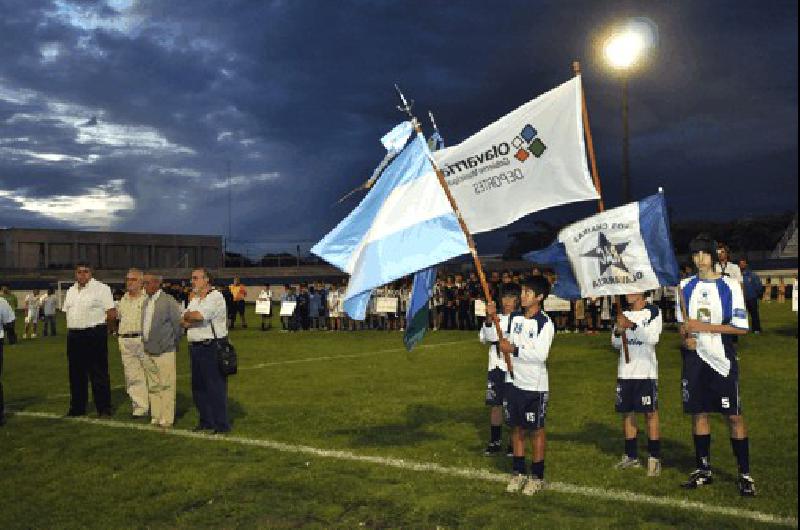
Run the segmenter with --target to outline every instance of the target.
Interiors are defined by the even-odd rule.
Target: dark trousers
[[[456,321],[456,317],[457,311],[455,307],[451,307],[445,306],[444,313],[444,323],[443,325],[444,329],[452,330],[457,328]]]
[[[43,336],[48,336],[48,330],[50,331],[49,335],[56,336],[56,315],[45,315],[43,321]]]
[[[3,356],[3,346],[4,340],[0,337],[0,418],[3,418],[4,414],[4,398],[2,380]]]
[[[214,345],[190,344],[189,348],[191,364],[191,384],[193,400],[199,414],[199,423],[200,427],[222,431],[230,431],[230,425],[227,412],[227,378],[222,375],[219,369]]]
[[[103,324],[94,327],[80,330],[68,330],[67,337],[67,351],[71,400],[69,413],[73,415],[82,415],[86,413],[88,398],[87,382],[91,382],[93,398],[98,414],[111,414],[110,380],[108,366],[107,325]]]
[[[16,321],[11,322],[3,325],[6,341],[10,345],[14,345],[17,341],[15,327]]]
[[[749,299],[745,301],[747,311],[750,315],[751,323],[751,330],[760,332],[761,328],[759,310],[759,303],[758,299]]]

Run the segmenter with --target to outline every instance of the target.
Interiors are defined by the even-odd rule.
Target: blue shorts
[[[658,382],[654,379],[617,379],[616,394],[616,400],[615,411],[621,413],[629,413],[633,412],[642,413],[646,413],[653,412],[658,410]]]
[[[726,345],[726,355],[730,361],[730,369],[727,377],[718,373],[699,357],[696,351],[682,348],[681,352],[683,357],[682,378],[682,397],[684,414],[720,413],[727,416],[742,414],[742,408],[739,389],[738,364],[732,349]]]
[[[487,406],[502,406],[511,383],[506,383],[506,372],[499,368],[495,368],[488,372],[487,379],[487,386],[485,402]]]
[[[508,389],[504,409],[506,422],[509,426],[516,427],[520,427],[526,430],[535,430],[544,428],[547,409],[547,405],[549,398],[549,392],[529,391],[523,390],[516,387],[512,383]]]

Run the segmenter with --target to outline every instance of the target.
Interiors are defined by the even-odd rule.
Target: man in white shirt
[[[44,317],[43,326],[43,336],[47,336],[49,335],[56,336],[56,321],[57,299],[53,288],[48,288],[46,295],[43,298],[42,304]]]
[[[714,270],[723,277],[727,277],[737,282],[741,285],[743,282],[742,272],[737,264],[730,261],[730,248],[724,243],[717,243],[717,256],[718,260],[714,266]]]
[[[24,300],[24,308],[26,313],[25,320],[25,326],[23,338],[36,338],[39,316],[40,304],[41,302],[39,289],[33,289],[32,293],[28,294]]]
[[[195,431],[210,430],[217,434],[229,432],[231,428],[227,412],[227,379],[219,370],[216,341],[227,337],[227,310],[224,298],[220,292],[213,289],[208,271],[204,267],[192,270],[191,278],[193,296],[182,318],[182,326],[187,329],[187,336],[191,363],[192,389],[193,400],[198,410],[199,418]]]
[[[92,267],[85,263],[78,263],[75,271],[76,283],[67,290],[62,310],[66,313],[67,327],[67,351],[71,400],[67,416],[85,416],[88,399],[87,382],[91,382],[92,392],[96,408],[99,416],[112,416],[109,378],[107,338],[108,328],[116,319],[113,297],[109,286],[92,278]]]
[[[142,290],[143,282],[143,275],[141,270],[133,268],[126,273],[126,292],[118,302],[117,306],[119,321],[117,332],[119,349],[126,383],[126,391],[131,400],[132,416],[137,419],[146,417],[150,409],[146,376],[144,364],[144,352],[141,329],[142,321],[142,310],[145,296]]]
[[[10,305],[5,298],[0,297],[0,428],[6,423],[4,411],[4,398],[2,381],[3,355],[3,350],[5,335],[4,330],[4,326],[15,321],[14,312]]]

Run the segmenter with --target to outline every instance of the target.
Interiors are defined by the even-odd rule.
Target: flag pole
[[[604,202],[602,198],[602,190],[597,169],[595,153],[592,138],[585,96],[581,82],[581,97],[582,117],[586,141],[593,181],[599,196],[598,203],[598,212],[603,212],[605,209]],[[625,331],[623,330],[621,336],[625,360],[626,363],[630,363],[630,355]],[[614,301],[617,315],[622,315],[622,310],[620,297],[615,294]],[[575,76],[580,76],[581,74],[579,61],[574,61],[572,64]]]
[[[467,241],[484,295],[488,304],[491,299],[491,295],[482,265],[472,236],[465,222],[446,181],[444,174],[438,166],[432,156],[429,155],[429,160],[432,166],[435,171],[440,184],[457,219],[460,227]],[[398,109],[407,114],[411,119],[413,127],[418,134],[423,134],[421,126],[419,122],[411,111],[411,106],[414,102],[409,103],[404,96],[397,85],[395,85],[396,90],[402,102]],[[510,376],[513,380],[513,364],[509,353],[503,352],[503,356]],[[503,337],[503,332],[498,320],[496,318],[493,323],[498,337],[498,343]],[[496,349],[500,352],[499,343]]]

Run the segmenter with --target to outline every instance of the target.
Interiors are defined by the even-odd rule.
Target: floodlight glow
[[[645,39],[641,33],[630,29],[623,32],[616,33],[607,40],[604,49],[604,53],[607,60],[614,68],[623,69],[627,69],[633,66],[641,57],[646,47]]]
[[[650,24],[643,20],[635,20],[630,22],[625,26],[612,34],[605,43],[603,50],[607,60],[611,66],[622,70],[626,70],[636,65],[648,49],[654,45],[654,31]]]

